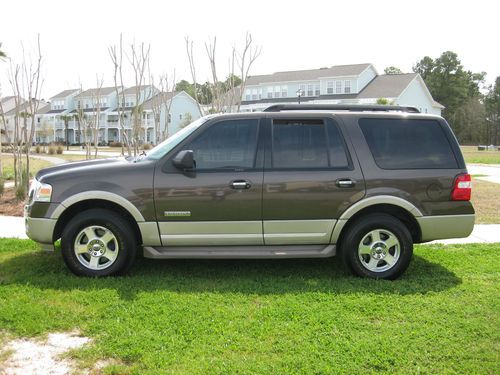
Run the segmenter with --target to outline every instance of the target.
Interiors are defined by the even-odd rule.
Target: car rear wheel
[[[69,269],[78,276],[92,276],[97,277],[121,274],[127,271],[132,264],[136,256],[137,246],[133,231],[128,222],[114,212],[103,209],[90,209],[75,216],[67,225],[63,232],[61,240],[62,256]]]
[[[411,234],[405,225],[399,220],[391,215],[383,214],[370,214],[359,219],[350,227],[348,232],[344,237],[341,244],[341,252],[343,260],[347,267],[355,274],[362,277],[366,277],[384,279],[394,279],[400,276],[408,267],[413,253],[413,244]]]

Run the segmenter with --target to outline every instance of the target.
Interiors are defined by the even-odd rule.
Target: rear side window
[[[349,167],[348,157],[346,152],[344,143],[341,134],[336,125],[333,121],[313,120],[287,120],[280,119],[273,121],[272,150],[272,164],[273,168],[281,169],[298,168],[338,168],[343,169]]]
[[[360,119],[359,123],[376,163],[381,169],[448,169],[459,168],[450,144],[441,126],[437,121],[431,120],[393,119]]]

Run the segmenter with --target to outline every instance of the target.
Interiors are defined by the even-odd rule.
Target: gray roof
[[[152,109],[153,105],[153,101],[162,93],[158,93],[158,94],[147,100],[143,103],[143,109],[146,110]],[[167,100],[169,100],[179,93],[177,92],[167,92],[162,94],[166,94],[167,98]]]
[[[46,105],[39,109],[36,113],[38,115],[50,113],[54,113],[54,110],[51,110],[51,106],[50,105]],[[59,111],[64,111],[64,109]]]
[[[397,74],[381,75],[377,76],[358,94],[357,98],[393,98],[397,97],[407,88],[411,81],[417,77],[418,73],[410,73],[406,74]]]
[[[326,77],[357,76],[372,64],[366,63],[364,64],[341,65],[324,68],[308,70],[288,71],[278,72],[268,75],[259,75],[248,77],[246,84],[249,85],[255,85],[267,83],[284,82],[296,81],[315,80]]]
[[[135,95],[136,93],[136,89],[139,88],[139,92],[143,90],[149,88],[147,87],[151,87],[151,85],[143,85],[141,86],[133,86],[126,89],[123,92],[124,95]]]
[[[3,103],[7,101],[15,98],[15,96],[5,96],[7,97],[0,98],[0,101]]]
[[[99,89],[100,88],[94,88],[86,90],[75,96],[76,98],[89,97],[96,96],[100,89],[100,96],[112,94],[115,90],[115,86],[111,87],[103,87]],[[120,91],[121,87],[119,87]]]
[[[81,90],[77,89],[67,89],[69,90],[65,90],[50,98],[50,100],[56,99],[60,99],[65,98]]]
[[[16,107],[5,113],[5,116],[10,116],[15,115],[19,112],[20,113],[29,111],[29,103],[28,101],[24,101],[24,102],[17,106],[17,109]],[[50,106],[47,102],[39,100],[38,103],[38,110],[40,110],[46,107],[46,106],[50,108]]]

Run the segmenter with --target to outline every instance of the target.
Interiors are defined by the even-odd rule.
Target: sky
[[[424,56],[438,57],[442,52],[449,50],[456,52],[465,68],[475,72],[486,71],[488,84],[494,82],[496,76],[500,76],[500,58],[498,16],[500,12],[500,2],[480,0],[471,1],[421,0],[417,1],[311,0],[266,1],[216,0],[204,1],[182,0],[178,1],[156,0],[82,0],[78,1],[56,0],[15,0],[1,3],[0,43],[12,62],[21,62],[23,45],[27,55],[31,55],[39,33],[42,45],[44,85],[41,98],[48,99],[64,89],[96,87],[97,76],[104,78],[104,86],[113,86],[113,67],[108,52],[109,45],[117,44],[122,32],[125,44],[144,42],[151,45],[151,71],[155,75],[166,73],[172,77],[175,70],[176,80],[191,78],[185,47],[185,36],[193,40],[197,81],[204,82],[210,78],[210,67],[203,44],[211,38],[217,37],[217,58],[218,74],[221,79],[227,75],[231,47],[242,48],[246,32],[251,33],[256,46],[262,47],[262,52],[249,74],[269,74],[277,71],[309,69],[346,64],[373,63],[380,74],[386,66],[396,66],[405,72],[411,72],[412,66]],[[0,63],[1,96],[9,95],[12,91],[8,79],[9,60]],[[133,86],[133,78],[129,66],[125,64],[125,86]]]

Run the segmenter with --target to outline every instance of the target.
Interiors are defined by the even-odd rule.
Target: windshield
[[[204,123],[214,116],[206,116],[200,118],[196,120],[173,135],[168,138],[164,141],[156,146],[147,154],[146,159],[153,160],[157,160],[161,158],[165,155],[175,147],[183,140],[191,134],[197,129]]]

